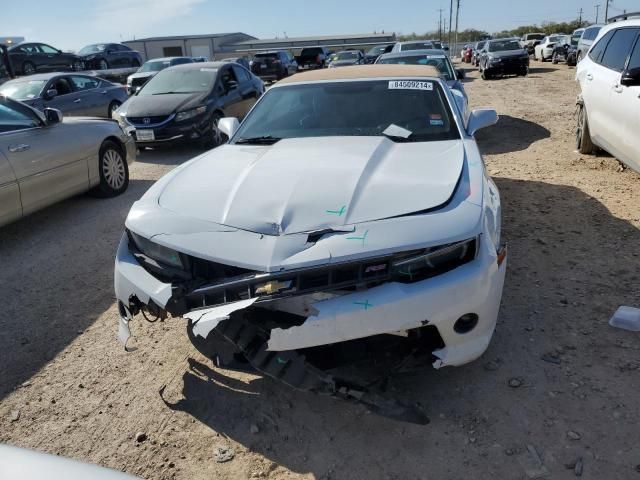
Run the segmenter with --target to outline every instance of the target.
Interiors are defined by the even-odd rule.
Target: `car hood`
[[[489,52],[489,57],[500,58],[529,55],[527,53],[524,49],[520,49],[518,50],[509,50],[503,51]]]
[[[141,96],[132,96],[120,109],[129,117],[159,116],[164,115],[169,115],[175,112],[199,106],[203,101],[207,93],[182,93],[180,94],[169,94]]]
[[[224,145],[200,157],[171,177],[159,194],[157,200],[160,206],[183,216],[267,235],[276,235],[314,231],[404,215],[436,208],[447,203],[455,191],[464,165],[465,151],[462,140],[413,143],[396,143],[385,137],[326,137],[282,140],[271,146]]]

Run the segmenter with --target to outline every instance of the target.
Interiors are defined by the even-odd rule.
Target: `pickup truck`
[[[296,60],[299,68],[324,68],[329,52],[327,48],[323,47],[309,47],[302,49],[300,55],[296,57]]]
[[[521,44],[522,48],[526,50],[530,55],[534,54],[535,46],[539,44],[542,39],[546,36],[544,33],[528,33],[524,34],[521,40]]]

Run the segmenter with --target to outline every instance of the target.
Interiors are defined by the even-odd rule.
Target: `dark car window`
[[[172,66],[177,65],[189,63],[193,63],[193,59],[184,57],[182,58],[178,58],[171,60],[171,64]]]
[[[602,57],[601,64],[604,66],[620,72],[624,69],[627,59],[638,33],[638,28],[621,28],[617,29],[611,40],[608,44]]]
[[[380,64],[396,64],[435,66],[447,81],[455,80],[456,76],[451,64],[445,55],[417,55],[406,55],[387,58],[382,57],[375,63]]]
[[[402,44],[401,47],[401,51],[418,50],[425,49],[429,49],[433,48],[433,44],[430,42],[413,42],[415,43],[410,43]]]
[[[259,53],[255,55],[255,58],[276,58],[278,55],[278,53],[274,52],[269,52],[265,53]]]
[[[640,68],[640,37],[639,37],[636,42],[635,46],[630,57],[627,69],[629,70],[637,68]]]
[[[94,53],[98,53],[104,51],[106,47],[104,44],[95,44],[93,45],[89,45],[81,49],[78,53],[80,55],[88,55]]]
[[[444,94],[438,83],[430,81],[376,80],[289,85],[270,89],[241,125],[235,140],[266,137],[289,138],[339,136],[370,136],[379,137],[387,135],[394,141],[441,141],[461,138]]]
[[[238,65],[233,65],[233,70],[235,75],[239,80],[240,82],[244,82],[250,80],[250,78],[249,74],[245,69]]]
[[[613,30],[606,33],[591,49],[589,53],[589,56],[594,62],[599,63],[603,53],[607,45],[615,32]]]
[[[602,27],[598,26],[599,27],[587,28],[585,31],[583,37],[584,40],[594,40]]]
[[[155,72],[160,71],[170,66],[170,60],[160,60],[156,61],[152,60],[144,63],[138,71],[139,72]]]
[[[336,54],[336,60],[350,60],[359,59],[359,57],[358,52],[354,51],[344,51]]]
[[[99,80],[93,78],[82,76],[72,76],[70,78],[75,90],[81,91],[93,89],[98,88],[100,84]]]
[[[30,115],[25,111],[21,111],[16,105],[6,101],[0,100],[0,133],[28,128],[32,128],[40,126],[40,124],[34,116]]]
[[[65,78],[58,78],[53,80],[51,84],[48,88],[51,89],[56,89],[58,96],[65,95],[73,92],[70,82]]]
[[[48,45],[44,44],[40,44],[40,46],[39,46],[41,51],[46,54],[55,54],[59,53],[58,50]]]

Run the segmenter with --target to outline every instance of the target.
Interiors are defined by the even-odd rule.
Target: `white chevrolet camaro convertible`
[[[170,316],[188,318],[188,333],[195,346],[219,364],[242,357],[254,367],[293,386],[310,388],[320,375],[307,363],[321,350],[326,361],[329,346],[348,346],[353,353],[356,342],[383,343],[384,338],[429,347],[429,356],[435,367],[460,365],[478,358],[487,348],[496,324],[506,267],[506,250],[501,243],[501,210],[498,189],[488,176],[473,133],[498,121],[496,111],[482,108],[463,115],[461,94],[451,90],[433,67],[409,65],[371,65],[300,73],[278,83],[263,96],[241,124],[228,117],[218,126],[229,135],[229,143],[182,164],[160,180],[130,209],[115,265],[115,289],[119,304],[121,341],[129,339],[131,319],[141,312],[148,318]]]

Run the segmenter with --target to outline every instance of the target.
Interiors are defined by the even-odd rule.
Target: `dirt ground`
[[[501,117],[497,125],[478,134],[481,150],[502,194],[504,235],[509,244],[509,265],[497,332],[488,350],[480,360],[460,368],[433,369],[392,379],[391,392],[408,402],[420,402],[433,421],[425,426],[402,423],[370,414],[362,407],[294,391],[266,378],[214,369],[189,344],[182,319],[153,324],[137,321],[133,326],[137,350],[126,354],[116,340],[117,317],[112,284],[113,259],[128,208],[157,178],[199,151],[184,149],[144,152],[132,168],[131,189],[122,197],[104,201],[81,195],[0,230],[0,441],[102,464],[150,479],[237,479],[267,477],[271,479],[374,479],[547,478],[625,479],[640,478],[640,335],[610,327],[607,321],[619,305],[640,305],[640,175],[622,170],[610,156],[581,156],[574,151],[574,101],[577,91],[573,68],[533,62],[530,76],[483,82],[474,71],[465,82],[472,106],[495,106]],[[214,454],[218,446],[232,448],[236,458],[217,464]],[[157,391],[166,384],[165,398],[176,406],[167,408]],[[145,433],[147,440],[136,442],[137,433]]]

